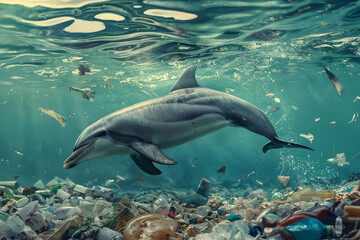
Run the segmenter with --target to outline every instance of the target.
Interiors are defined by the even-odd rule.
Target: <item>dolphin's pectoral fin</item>
[[[130,143],[130,147],[140,154],[142,155],[148,159],[154,162],[165,165],[173,165],[177,163],[177,162],[169,158],[164,154],[161,151],[156,145],[149,143],[148,143],[137,141]]]
[[[142,155],[136,154],[132,154],[130,155],[133,160],[140,169],[147,173],[151,175],[157,175],[161,174],[161,171],[157,168],[154,165],[151,160],[147,158]]]
[[[264,145],[263,149],[262,149],[265,154],[269,149],[278,148],[303,148],[308,149],[313,151],[313,149],[309,147],[296,143],[286,141],[276,138],[272,141],[271,141]]]
[[[170,91],[171,92],[179,89],[190,88],[200,87],[196,80],[195,75],[196,67],[191,67],[187,69],[186,69],[184,73],[182,75],[174,85]]]

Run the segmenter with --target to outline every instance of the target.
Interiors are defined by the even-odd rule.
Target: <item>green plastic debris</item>
[[[231,221],[231,222],[242,219],[242,216],[237,214],[230,214],[225,220]]]
[[[4,192],[5,196],[4,194],[4,198],[9,198],[13,199],[17,201],[22,198],[20,197],[18,197],[13,194],[9,189],[5,189]]]
[[[50,190],[54,193],[56,194],[59,189],[61,189],[61,185],[55,185],[51,187]]]

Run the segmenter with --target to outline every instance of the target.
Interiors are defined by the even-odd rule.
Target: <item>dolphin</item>
[[[299,148],[312,149],[306,146],[291,142],[280,140],[272,124],[263,112],[255,106],[240,98],[221,92],[199,86],[195,77],[196,67],[189,67],[181,76],[166,96],[144,101],[109,114],[89,126],[81,133],[76,142],[72,154],[64,161],[64,168],[69,169],[85,161],[110,155],[129,154],[137,166],[145,172],[152,175],[157,175],[162,172],[152,164],[175,165],[176,161],[166,156],[161,150],[177,146],[227,126],[243,127],[270,140],[262,149],[264,153],[273,148]]]

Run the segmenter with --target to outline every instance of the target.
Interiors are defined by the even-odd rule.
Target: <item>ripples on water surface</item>
[[[110,112],[137,102],[166,94],[174,82],[185,68],[191,65],[198,65],[197,77],[202,85],[241,97],[255,104],[265,111],[277,129],[280,136],[308,144],[307,140],[299,138],[299,133],[313,132],[315,139],[311,146],[318,150],[313,153],[295,152],[299,157],[284,157],[281,151],[263,155],[260,150],[265,141],[243,131],[229,130],[178,149],[192,150],[191,155],[183,155],[185,159],[198,157],[206,151],[205,144],[216,145],[216,137],[224,137],[224,144],[215,153],[213,168],[217,168],[226,163],[236,169],[244,167],[234,157],[251,163],[243,172],[249,173],[264,162],[279,169],[279,157],[288,158],[290,172],[300,161],[304,161],[302,170],[314,175],[347,176],[352,170],[327,165],[325,160],[340,152],[345,152],[349,159],[359,151],[359,122],[346,123],[359,111],[359,102],[352,102],[359,93],[360,17],[360,1],[352,1],[190,1],[42,1],[38,1],[0,0],[0,16],[1,120],[3,125],[1,142],[6,143],[2,148],[1,164],[10,170],[9,175],[19,172],[27,174],[26,166],[35,166],[35,173],[48,177],[59,174],[76,174],[76,170],[69,172],[62,170],[62,162],[70,152],[77,136],[84,127]],[[65,117],[76,111],[76,118],[67,121],[67,126],[64,130],[54,121],[39,115],[38,106],[57,111]],[[345,89],[343,99],[338,96],[323,70],[326,65],[342,80]],[[67,91],[69,86],[82,87],[91,87],[96,90],[95,102],[88,102],[75,93]],[[92,71],[80,77],[76,71],[80,63],[89,65]],[[280,98],[282,102],[274,102],[272,98],[265,97],[269,92]],[[181,168],[193,170],[186,159]],[[206,166],[206,155],[203,156],[198,166]],[[24,152],[24,156],[14,155],[14,150]],[[49,169],[50,158],[55,169]],[[330,126],[330,121],[336,121],[338,125]],[[109,89],[104,87],[104,83],[110,83]],[[277,106],[280,111],[273,111]]]

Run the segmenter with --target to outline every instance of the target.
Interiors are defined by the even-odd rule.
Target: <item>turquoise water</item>
[[[360,1],[354,1],[125,1],[42,1],[40,6],[34,1],[20,1],[0,0],[0,163],[0,180],[12,180],[15,173],[21,176],[18,180],[23,186],[32,184],[40,178],[45,182],[56,176],[71,179],[79,183],[103,185],[107,180],[122,176],[126,180],[119,183],[120,187],[145,185],[149,183],[195,188],[202,177],[227,185],[238,181],[252,186],[273,188],[278,186],[277,178],[279,174],[291,176],[290,185],[315,185],[324,188],[346,181],[350,175],[360,170],[360,156],[355,157],[349,165],[339,166],[328,161],[339,153],[345,153],[347,163],[360,151],[360,119],[357,115],[360,109],[360,84],[359,80],[360,40]],[[85,162],[71,169],[63,169],[63,162],[71,153],[78,135],[89,125],[107,114],[139,102],[166,95],[185,69],[191,66],[197,66],[196,78],[201,86],[232,94],[254,104],[266,113],[281,139],[290,140],[312,147],[314,151],[299,149],[276,149],[263,154],[262,147],[268,140],[245,129],[228,127],[180,146],[165,150],[165,154],[179,162],[174,166],[157,166],[164,172],[158,176],[150,176],[142,173],[127,155],[112,156]],[[341,98],[323,70],[325,66],[338,77],[345,89]],[[69,91],[69,87],[90,88],[96,91],[93,101],[85,100],[79,92]],[[56,111],[67,120],[63,128],[55,119],[39,111],[39,107]],[[80,65],[90,66],[90,72],[82,76],[77,72]],[[312,143],[299,135],[309,133],[315,137]],[[226,174],[216,173],[221,166],[226,166]]]

